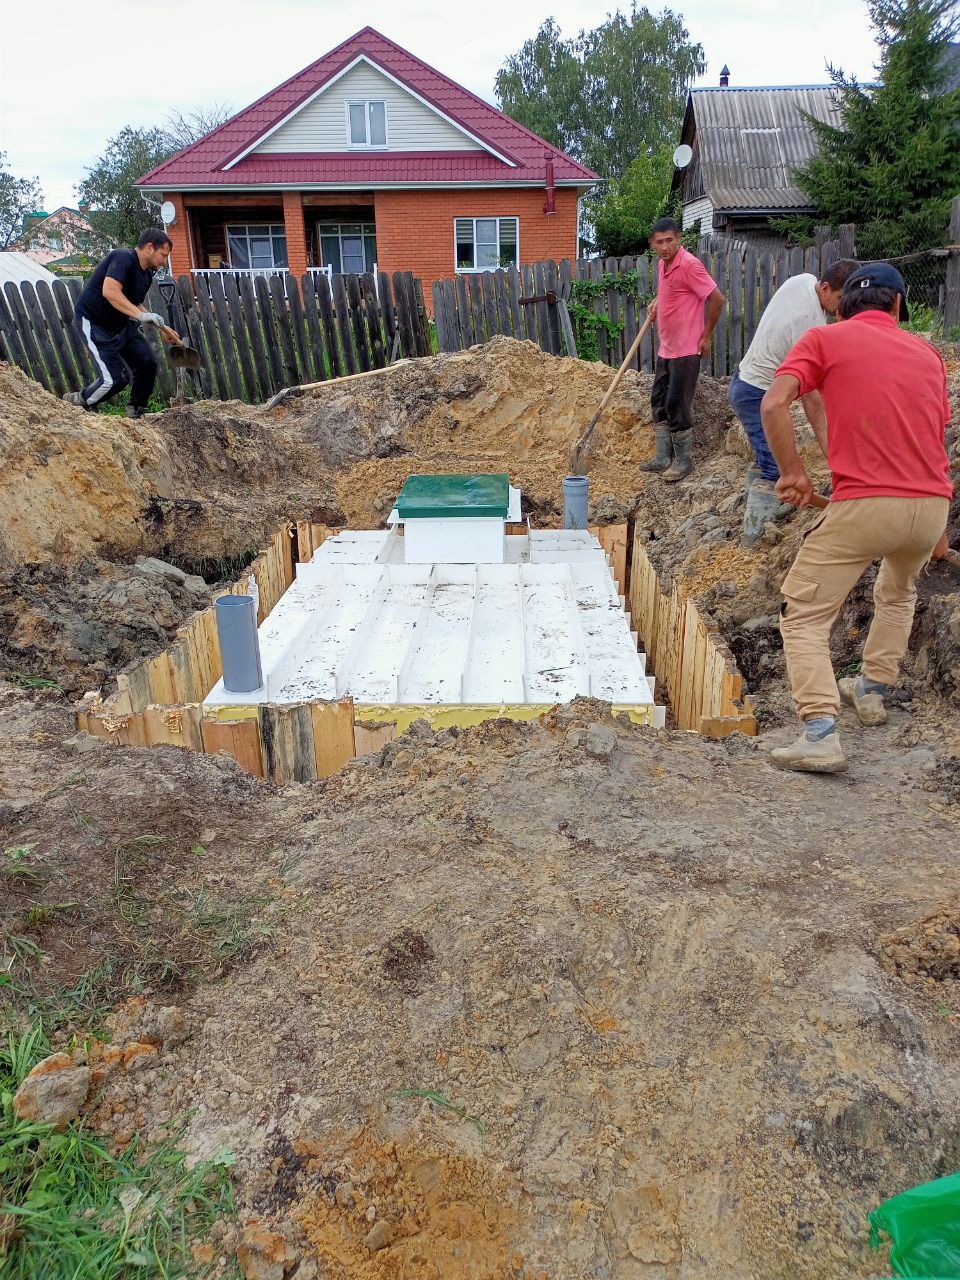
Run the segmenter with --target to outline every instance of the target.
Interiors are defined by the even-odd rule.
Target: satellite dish
[[[693,156],[693,150],[688,144],[680,144],[673,153],[673,163],[677,169],[683,169],[688,166]]]
[[[174,224],[176,220],[176,208],[172,201],[163,201],[160,210],[160,217],[165,227]]]

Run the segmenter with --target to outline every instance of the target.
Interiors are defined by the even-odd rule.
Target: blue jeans
[[[762,425],[760,407],[765,391],[743,381],[737,373],[731,381],[728,392],[728,399],[743,426],[748,439],[754,451],[756,464],[759,469],[761,478],[775,482],[780,478],[779,470],[767,442]]]

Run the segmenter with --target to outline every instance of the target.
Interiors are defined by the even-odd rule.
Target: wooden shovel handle
[[[645,320],[611,383],[585,433],[586,436],[592,431],[607,405],[613,396],[625,372],[631,364],[642,341],[652,324],[652,319],[648,316]]]

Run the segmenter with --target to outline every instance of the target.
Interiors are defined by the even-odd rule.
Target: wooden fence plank
[[[333,306],[333,300],[330,282],[325,274],[319,274],[314,281],[317,299],[317,305],[323,331],[326,356],[329,364],[329,376],[334,379],[344,374],[344,364]]]
[[[229,389],[230,398],[243,400],[245,390],[237,347],[238,342],[234,334],[221,276],[214,272],[208,279],[211,306],[214,314],[223,363],[223,382]]]
[[[732,375],[739,364],[744,351],[743,338],[743,286],[744,264],[739,255],[731,256],[727,286],[728,348],[727,372]]]
[[[360,287],[359,278],[354,274],[348,274],[344,278],[350,310],[350,319],[357,362],[361,372],[368,372],[372,367],[366,318],[366,310]]]
[[[265,772],[258,719],[252,717],[235,721],[224,721],[203,717],[200,727],[203,751],[212,756],[222,752],[232,756],[245,771],[259,778],[264,778]]]
[[[534,305],[525,305],[521,303],[520,310],[523,318],[524,330],[524,335],[527,339],[540,344],[540,340],[537,311]],[[520,273],[522,285],[521,298],[533,297],[536,291],[532,265],[526,264],[520,268]]]
[[[944,328],[948,329],[960,323],[960,248],[955,247],[949,251],[946,268],[944,296]],[[952,201],[949,228],[949,243],[954,246],[960,246],[960,196],[955,196]]]
[[[337,331],[343,356],[344,371],[349,375],[359,372],[360,368],[351,333],[350,311],[345,278],[341,275],[333,275],[332,292]]]
[[[93,379],[94,365],[90,352],[75,326],[74,319],[74,302],[64,280],[56,280],[50,288],[62,321],[64,335],[72,353],[79,377],[79,390]]]
[[[280,388],[275,385],[266,342],[266,337],[258,303],[254,279],[250,277],[229,275],[224,282],[225,295],[234,318],[234,327],[241,350],[241,361],[249,393],[253,403],[265,401]]]
[[[552,338],[550,328],[549,314],[550,308],[545,300],[536,304],[538,315],[537,321],[541,348],[552,354],[556,354],[552,349]],[[534,283],[536,294],[543,298],[546,290],[544,264],[541,260],[534,264]]]
[[[742,354],[745,354],[755,333],[758,320],[759,287],[758,270],[758,258],[755,251],[749,249],[744,258],[743,287],[743,321],[744,333]]]
[[[468,276],[471,317],[475,343],[485,343],[488,336],[486,331],[481,278],[479,273],[473,273]]]
[[[392,287],[390,278],[385,272],[377,272],[377,279],[380,308],[382,313],[386,347],[387,364],[391,360],[394,340],[398,331],[396,314],[394,304]]]
[[[508,294],[508,303],[511,316],[513,336],[520,341],[526,336],[522,313],[523,309],[520,305],[521,288],[520,275],[517,267],[510,267],[506,273]]]
[[[739,259],[739,252],[735,250],[731,253],[714,255],[715,278],[718,287],[725,297],[725,304],[716,328],[714,343],[713,364],[715,376],[720,377],[725,376],[730,372],[729,363],[729,278],[734,258]]]
[[[259,707],[258,711],[265,775],[279,784],[314,781],[318,777],[310,705],[305,703],[288,706],[265,704]]]
[[[168,348],[153,325],[145,325],[141,331],[157,363],[157,373],[155,392],[164,402],[169,403],[176,393],[176,375],[169,362]],[[158,286],[155,281],[148,291],[144,304],[148,309],[164,317],[165,323],[169,323],[166,304]]]
[[[43,362],[46,375],[44,386],[58,396],[62,396],[68,389],[61,367],[55,344],[51,335],[46,315],[41,307],[34,282],[24,282],[22,292],[29,317]]]
[[[422,281],[411,273],[407,273],[410,278],[415,309],[415,331],[417,335],[417,345],[414,355],[419,356],[428,356],[432,354],[432,346],[429,321],[424,298]]]
[[[224,296],[232,321],[244,387],[244,398],[253,403],[270,398],[265,388],[262,393],[259,386],[259,362],[257,358],[257,343],[251,333],[247,309],[243,303],[236,276],[232,273],[226,273],[223,279]],[[259,326],[257,326],[256,338],[259,338]]]
[[[315,759],[316,774],[318,778],[328,777],[338,772],[346,762],[356,755],[354,724],[354,705],[352,699],[346,698],[336,702],[310,703]]]
[[[616,284],[611,284],[608,288],[606,294],[606,312],[610,320],[615,324],[621,324],[621,294]],[[608,339],[608,360],[611,365],[617,367],[621,364],[625,353],[622,334],[615,336],[611,335]],[[604,273],[615,278],[619,275],[620,264],[616,258],[608,258],[603,263]]]
[[[562,352],[559,312],[557,303],[551,304],[547,303],[547,318],[552,354],[559,356]],[[556,294],[559,299],[560,289],[560,280],[557,264],[552,260],[547,260],[544,265],[544,282],[546,291]]]
[[[275,275],[268,278],[269,304],[273,317],[275,331],[279,337],[279,349],[281,360],[281,385],[287,386],[295,385],[299,382],[292,330],[292,322],[285,291],[284,282],[281,277]]]
[[[494,276],[491,272],[484,272],[478,277],[482,286],[485,330],[489,340],[500,333],[499,315],[496,303]]]
[[[765,252],[759,256],[758,281],[758,297],[759,315],[762,316],[772,296],[773,288],[773,259],[771,253]]]
[[[509,283],[506,271],[502,268],[493,273],[495,297],[498,318],[499,332],[507,336],[514,336],[513,322],[509,302]]]
[[[23,362],[21,366],[28,375],[41,384],[45,382],[45,372],[39,350],[33,332],[20,288],[10,280],[4,284],[4,290],[10,314],[16,327],[19,336]]]
[[[393,277],[394,291],[394,299],[397,315],[397,321],[401,335],[401,350],[405,358],[411,358],[416,355],[417,343],[414,315],[414,305],[412,295],[408,288],[408,277],[406,273],[396,272]],[[461,314],[461,326],[464,320]]]
[[[84,385],[77,370],[76,364],[57,305],[49,283],[42,280],[37,282],[36,289],[37,300],[45,319],[49,335],[56,352],[63,378],[63,390],[79,390]]]
[[[297,366],[299,382],[309,382],[318,380],[312,357],[313,346],[309,339],[307,324],[302,294],[302,288],[311,289],[310,276],[308,272],[301,280],[289,273],[284,279],[287,308]]]
[[[377,293],[377,284],[374,276],[368,273],[360,277],[359,285],[365,306],[372,368],[382,368],[387,365],[389,350],[385,347],[383,318]]]
[[[201,350],[205,367],[208,373],[214,394],[221,399],[230,399],[230,389],[224,366],[224,361],[219,332],[206,284],[201,278],[196,287],[196,308],[199,319],[202,338]]]

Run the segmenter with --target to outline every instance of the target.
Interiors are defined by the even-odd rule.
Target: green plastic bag
[[[884,1232],[892,1238],[889,1261],[896,1276],[917,1280],[960,1280],[960,1173],[956,1173],[911,1189],[887,1200],[868,1215],[871,1248],[880,1248],[880,1233]]]

